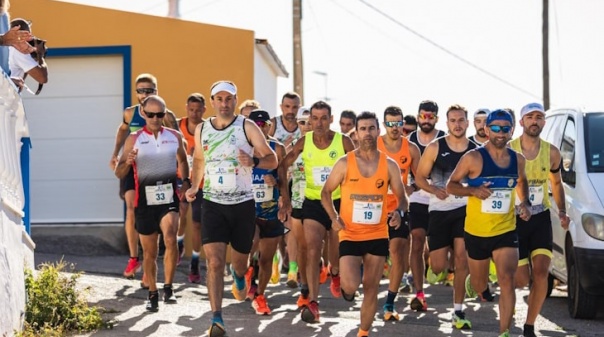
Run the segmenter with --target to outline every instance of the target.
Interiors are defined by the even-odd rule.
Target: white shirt
[[[38,66],[38,62],[29,54],[24,54],[20,52],[13,47],[9,47],[9,66],[11,73],[11,77],[23,79],[26,73],[32,69]]]

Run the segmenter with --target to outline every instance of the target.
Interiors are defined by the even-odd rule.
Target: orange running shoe
[[[266,300],[264,295],[258,295],[253,299],[252,303],[252,307],[255,311],[257,315],[270,315],[271,311],[267,304]]]

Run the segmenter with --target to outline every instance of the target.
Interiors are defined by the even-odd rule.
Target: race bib
[[[255,202],[264,202],[273,200],[273,187],[269,186],[266,184],[254,184],[253,187],[254,198]]]
[[[320,187],[324,186],[325,183],[328,177],[331,172],[332,167],[313,167],[312,170],[312,174],[315,186],[319,186]]]
[[[467,204],[467,197],[461,196],[451,195],[451,194],[446,198],[442,200],[435,196],[435,195],[431,194],[430,197],[430,203],[436,203],[434,202],[441,203],[451,205],[460,205]]]
[[[544,195],[544,191],[543,186],[530,186],[529,189],[529,201],[530,199],[532,205],[541,205],[543,202]]]
[[[236,179],[235,168],[229,167],[217,167],[212,169],[207,172],[207,176],[209,177],[211,187],[220,190],[228,190],[232,189],[236,187]]]
[[[512,191],[508,190],[494,190],[490,197],[482,201],[482,212],[485,213],[504,214],[509,212],[511,204],[512,195]]]
[[[169,204],[173,202],[173,197],[174,193],[173,186],[170,182],[169,184],[158,185],[152,186],[146,186],[145,190],[147,205],[151,206]]]
[[[353,206],[353,214],[352,219],[354,223],[369,225],[374,225],[379,224],[382,214],[383,202],[368,202],[354,201]]]

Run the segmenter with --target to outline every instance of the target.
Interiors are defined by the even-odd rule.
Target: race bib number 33
[[[147,186],[145,188],[145,192],[147,203],[149,206],[169,204],[173,202],[173,198],[174,192],[172,184],[161,184],[163,185]]]

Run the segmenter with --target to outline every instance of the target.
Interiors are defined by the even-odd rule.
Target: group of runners
[[[388,264],[389,287],[381,318],[385,320],[399,320],[395,302],[402,280],[409,280],[415,293],[409,308],[425,312],[428,307],[423,287],[427,261],[432,274],[445,274],[453,287],[452,327],[471,330],[472,324],[463,311],[465,295],[476,296],[483,301],[495,300],[488,283],[490,265],[494,263],[499,290],[500,336],[508,336],[515,305],[515,288],[531,284],[524,337],[535,336],[534,324],[546,296],[548,267],[552,254],[552,233],[547,190],[551,190],[563,227],[569,226],[560,175],[561,155],[556,147],[540,139],[545,112],[539,103],[528,104],[521,110],[519,122],[523,135],[510,142],[517,121],[511,109],[479,109],[472,115],[477,134],[468,138],[466,134],[470,121],[466,108],[452,104],[445,113],[447,132],[435,129],[440,113],[435,101],[421,101],[416,116],[404,116],[400,107],[388,106],[380,116],[370,112],[343,112],[340,119],[341,133],[330,129],[333,117],[330,104],[320,101],[303,108],[299,95],[291,91],[282,96],[280,116],[272,117],[254,100],[246,100],[238,107],[237,86],[229,81],[218,81],[210,87],[210,103],[216,115],[203,120],[207,102],[202,94],[190,94],[186,104],[187,116],[177,121],[157,92],[157,79],[145,73],[135,80],[139,104],[125,110],[110,165],[121,179],[127,208],[126,229],[131,257],[123,275],[131,278],[143,266],[142,286],[149,288],[147,311],[158,311],[157,265],[159,233],[165,247],[163,299],[166,303],[177,301],[171,286],[175,269],[182,255],[185,217],[190,202],[192,210],[193,246],[189,282],[200,283],[199,258],[202,247],[207,267],[206,283],[213,315],[208,333],[211,337],[224,336],[227,332],[221,311],[228,245],[233,296],[239,301],[249,299],[257,315],[271,315],[266,288],[275,274],[275,258],[280,245],[287,248],[287,286],[301,289],[297,301],[303,322],[319,323],[319,288],[329,274],[331,295],[353,302],[362,284],[359,337],[368,336],[378,308],[379,285]],[[145,256],[141,262],[137,255],[139,239]]]

